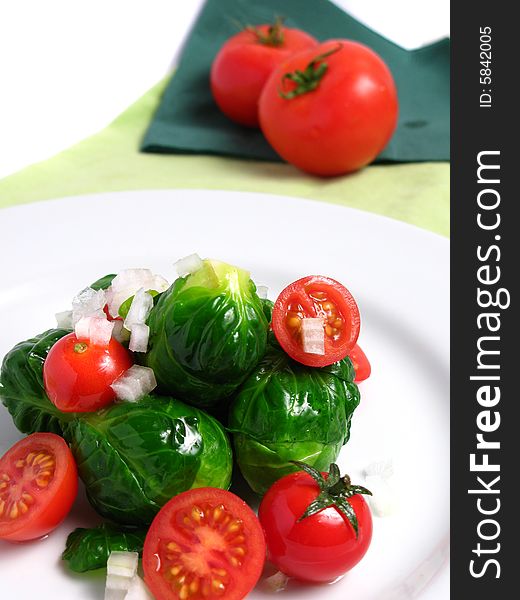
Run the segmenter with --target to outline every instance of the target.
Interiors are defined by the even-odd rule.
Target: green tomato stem
[[[278,47],[284,44],[283,19],[282,17],[277,17],[274,23],[270,25],[267,34],[263,34],[258,27],[252,26],[248,26],[244,29],[256,35],[256,41],[263,45],[274,47]]]
[[[315,514],[328,507],[334,506],[349,520],[355,532],[356,538],[358,537],[358,524],[356,515],[354,510],[348,499],[357,494],[373,495],[370,491],[364,487],[352,484],[349,475],[341,477],[339,468],[334,462],[330,466],[327,479],[315,468],[305,463],[298,461],[290,461],[311,476],[318,485],[320,489],[320,493],[314,501],[310,503],[304,513],[298,520],[299,522],[306,518]]]
[[[287,92],[282,89],[277,90],[279,94],[283,99],[290,100],[316,89],[319,85],[328,68],[328,64],[322,61],[327,57],[339,51],[344,46],[339,42],[336,47],[318,56],[311,61],[303,71],[297,70],[291,73],[286,73],[281,79],[283,89],[286,81],[291,81],[297,84],[295,88]]]

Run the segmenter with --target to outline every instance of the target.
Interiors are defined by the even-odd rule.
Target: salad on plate
[[[62,558],[75,573],[107,568],[105,600],[245,598],[262,576],[267,558],[278,571],[269,581],[278,590],[288,576],[311,582],[332,582],[357,564],[368,550],[372,534],[371,511],[364,497],[371,492],[340,473],[336,463],[341,448],[348,442],[353,415],[361,399],[357,383],[370,375],[370,363],[357,344],[361,315],[353,297],[341,283],[324,276],[306,276],[288,285],[273,303],[266,287],[254,284],[247,270],[223,262],[192,255],[176,262],[178,276],[172,284],[148,269],[129,269],[105,276],[78,292],[69,310],[56,314],[57,326],[15,345],[4,358],[0,375],[0,397],[18,429],[26,435],[0,458],[0,540],[28,543],[50,533],[66,517],[76,498],[80,478],[89,502],[105,522],[95,527],[71,531]],[[257,515],[247,502],[229,489],[240,472],[252,491],[262,497]],[[140,555],[144,576],[138,569]]]

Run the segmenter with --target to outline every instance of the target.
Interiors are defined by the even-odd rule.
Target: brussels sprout
[[[77,573],[106,567],[111,551],[125,551],[142,553],[146,530],[124,530],[112,524],[104,523],[101,525],[90,529],[78,528],[68,535],[65,549],[62,555],[62,559],[68,561],[69,568]]]
[[[210,407],[232,394],[257,364],[265,351],[268,325],[263,306],[248,272],[218,261],[205,260],[201,269],[186,277],[178,278],[168,290],[158,297],[148,319],[150,329],[149,350],[142,360],[145,364],[153,369],[162,393],[171,394],[199,407]]]
[[[11,414],[15,425],[21,432],[29,434],[36,432],[51,432],[61,435],[63,424],[76,416],[71,413],[63,413],[51,403],[46,394],[43,381],[43,365],[50,348],[62,337],[68,334],[69,330],[59,329],[51,329],[28,340],[20,342],[10,350],[4,358],[0,374],[0,396],[3,403]]]
[[[328,367],[318,368],[307,367],[290,359],[270,335],[270,343],[267,353],[257,368],[244,383],[230,408],[229,430],[233,432],[236,458],[242,474],[255,492],[262,494],[279,478],[298,469],[288,461],[296,460],[307,463],[319,470],[327,470],[330,464],[336,460],[342,447],[349,439],[351,417],[360,400],[358,388],[353,382],[355,375],[351,361],[347,358]]]
[[[88,499],[100,515],[126,525],[148,525],[163,505],[176,494],[192,488],[205,486],[229,488],[232,465],[231,447],[223,427],[214,419],[201,411],[170,398],[146,396],[138,402],[117,404],[96,413],[87,413],[67,425],[65,432],[78,466],[79,475],[85,484]]]

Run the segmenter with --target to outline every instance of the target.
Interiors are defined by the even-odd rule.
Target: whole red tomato
[[[243,125],[258,128],[258,101],[263,87],[274,68],[292,54],[304,49],[317,46],[318,42],[310,35],[300,30],[287,28],[278,22],[273,25],[266,24],[247,28],[230,38],[222,47],[215,58],[211,69],[210,80],[212,93],[219,108],[231,119]]]
[[[44,364],[43,373],[45,390],[52,403],[63,412],[87,412],[97,410],[112,402],[115,397],[115,391],[109,386],[133,364],[130,354],[119,342],[112,338],[106,347],[92,344],[89,340],[79,340],[74,333],[70,333],[59,340],[53,345],[48,354]]]
[[[310,466],[293,461],[304,470],[285,476],[273,484],[264,497],[259,508],[259,518],[265,533],[269,560],[282,572],[289,576],[311,582],[330,582],[347,572],[363,558],[370,544],[372,535],[372,517],[368,506],[361,494],[371,494],[367,489],[352,485],[348,476],[340,478],[338,466],[332,463],[329,474],[322,474]]]
[[[362,44],[346,40],[331,40],[290,57],[275,69],[263,89],[259,103],[260,124],[265,137],[282,158],[309,173],[324,176],[338,175],[357,170],[373,161],[389,141],[396,127],[398,115],[398,102],[396,88],[388,67],[376,53]]]

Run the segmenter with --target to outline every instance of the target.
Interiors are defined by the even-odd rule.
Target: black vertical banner
[[[517,540],[519,531],[519,493],[514,484],[519,481],[520,459],[520,356],[517,282],[520,276],[520,221],[514,217],[520,207],[519,179],[520,171],[520,152],[512,146],[520,131],[518,116],[518,42],[520,36],[513,13],[514,3],[478,1],[468,3],[452,2],[452,113],[451,130],[452,176],[451,210],[452,222],[452,369],[451,421],[452,451],[451,491],[452,495],[451,527],[452,531],[452,598],[490,599],[520,597],[516,582],[519,576]]]

